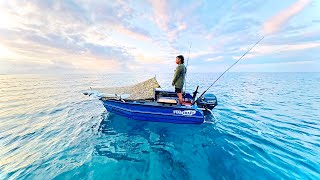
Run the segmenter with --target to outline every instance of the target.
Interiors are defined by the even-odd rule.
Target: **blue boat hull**
[[[204,115],[203,111],[196,106],[195,105],[191,106],[164,106],[156,104],[150,104],[143,102],[124,102],[117,100],[101,100],[105,108],[110,112],[124,116],[132,119],[145,121],[162,122],[170,123],[189,124],[200,124],[204,122]]]

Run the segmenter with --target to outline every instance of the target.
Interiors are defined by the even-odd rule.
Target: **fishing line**
[[[225,71],[208,87],[199,97],[200,97],[206,93],[221,77],[230,69],[236,64],[249,52],[261,41],[264,39],[264,36],[258,41],[247,51],[234,63]]]

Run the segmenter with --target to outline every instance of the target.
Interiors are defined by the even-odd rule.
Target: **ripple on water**
[[[148,74],[132,76],[107,74],[102,76],[93,75],[47,76],[0,76],[0,143],[3,147],[0,151],[0,179],[40,179],[44,178],[67,179],[103,179],[107,177],[111,179],[234,179],[248,179],[254,177],[258,179],[316,179],[319,175],[320,142],[320,128],[318,107],[320,107],[319,80],[319,74],[298,74],[230,73],[210,91],[218,96],[219,104],[214,110],[214,115],[200,125],[182,125],[133,121],[105,111],[101,103],[91,97],[82,96],[82,92],[90,87],[118,86],[135,83],[148,78]],[[194,74],[188,81],[188,87],[193,91],[195,86],[200,83],[202,91],[218,74]],[[172,76],[163,74],[156,77],[163,83],[170,82]]]

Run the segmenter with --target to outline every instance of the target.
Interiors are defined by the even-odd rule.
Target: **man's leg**
[[[178,99],[180,104],[182,105],[183,103],[182,93],[177,93]]]
[[[175,89],[176,94],[177,93],[179,104],[182,104],[183,102],[182,93],[182,89],[176,88]]]

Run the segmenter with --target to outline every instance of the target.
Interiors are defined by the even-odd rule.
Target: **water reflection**
[[[122,86],[142,81],[150,77],[144,74],[140,76],[122,75],[55,76],[49,77],[39,76],[0,76],[0,142],[3,146],[0,150],[0,179],[44,179],[42,177],[62,179],[197,179],[247,179],[252,178],[263,179],[316,179],[319,175],[319,150],[319,113],[317,108],[320,104],[319,83],[320,74],[294,73],[265,73],[229,73],[209,91],[217,95],[220,104],[213,111],[217,120],[206,120],[206,123],[199,125],[188,125],[135,121],[116,115],[108,114],[100,102],[90,97],[83,96],[82,92],[90,87]],[[214,80],[214,74],[189,75],[188,86],[192,92],[197,84],[201,84],[202,90]],[[170,89],[171,74],[157,76],[162,87]]]
[[[94,145],[94,149],[93,156],[98,157],[106,158],[110,167],[109,171],[114,168],[111,164],[115,162],[117,168],[122,169],[129,168],[143,169],[142,175],[145,177],[153,173],[154,177],[158,175],[165,178],[174,178],[178,177],[191,178],[194,174],[194,170],[200,169],[209,165],[202,163],[203,159],[212,149],[216,147],[215,138],[215,134],[219,134],[211,123],[199,125],[191,125],[149,122],[132,120],[112,113],[104,112],[102,116],[103,119],[100,124],[99,129],[100,137],[98,143]],[[193,163],[197,163],[196,168],[193,167]]]

